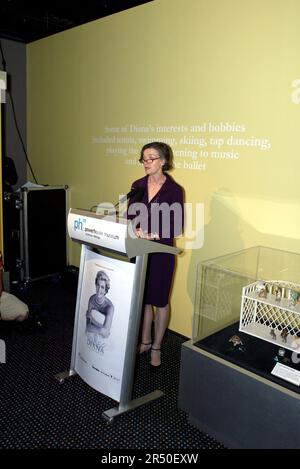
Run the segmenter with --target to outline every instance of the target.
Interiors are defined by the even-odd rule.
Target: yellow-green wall
[[[185,189],[186,202],[204,204],[205,224],[203,247],[187,250],[179,257],[171,303],[172,313],[170,328],[187,336],[191,336],[196,268],[199,261],[258,244],[300,252],[299,188],[300,161],[299,157],[300,85],[296,80],[300,77],[300,3],[296,0],[209,0],[158,0],[88,24],[28,45],[28,148],[31,161],[39,182],[49,184],[68,184],[70,188],[70,206],[88,208],[101,201],[117,202],[119,194],[129,191],[131,181],[143,175],[143,169],[134,163],[144,140],[171,139],[174,151],[195,151],[194,159],[188,156],[176,156],[178,168],[171,174]],[[78,263],[78,249],[72,242],[70,246],[70,263]],[[216,158],[216,151],[234,154],[236,158]],[[178,126],[174,131],[158,132],[160,126]],[[232,138],[244,139],[244,145],[230,144]],[[177,244],[185,249],[189,240],[180,239]]]

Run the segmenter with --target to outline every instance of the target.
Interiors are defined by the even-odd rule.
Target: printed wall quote
[[[110,158],[117,157],[122,158],[125,165],[138,165],[139,152],[143,145],[152,141],[163,141],[172,147],[174,155],[174,164],[177,169],[204,171],[208,169],[210,160],[227,161],[238,161],[243,155],[243,149],[250,148],[257,152],[265,152],[271,149],[270,140],[265,137],[253,135],[247,131],[246,125],[233,122],[207,122],[190,125],[177,125],[129,124],[121,126],[105,126],[100,135],[92,137],[92,143],[102,145],[105,156]]]

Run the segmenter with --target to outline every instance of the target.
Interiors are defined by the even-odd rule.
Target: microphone
[[[131,198],[135,197],[135,202],[140,202],[142,199],[145,191],[145,187],[133,187],[128,193],[121,198],[120,197],[119,201],[113,206],[110,207],[116,209],[118,214],[118,207],[127,200]],[[108,207],[101,207],[104,211],[105,213],[103,214],[108,215],[113,215],[117,212],[114,211],[110,213],[109,210],[111,209]],[[100,204],[98,204],[91,207],[90,209],[92,212],[94,208],[98,208]]]
[[[145,189],[144,187],[134,187],[124,196],[123,196],[115,206],[116,207],[121,203],[122,203],[131,198],[135,197],[138,199],[135,201],[140,201],[144,195]],[[139,197],[136,197],[137,196]]]
[[[145,187],[135,187],[137,188],[132,188],[130,192],[127,194],[127,198],[129,199],[135,197],[137,202],[141,201],[144,195],[145,191]]]

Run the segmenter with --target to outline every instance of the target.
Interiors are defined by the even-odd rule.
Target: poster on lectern
[[[79,300],[79,309],[75,366],[75,370],[85,382],[98,391],[120,402],[121,382],[123,372],[133,286],[135,265],[128,262],[106,257],[87,249],[84,263],[80,296]]]

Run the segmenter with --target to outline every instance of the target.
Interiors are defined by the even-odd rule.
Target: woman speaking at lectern
[[[171,246],[173,245],[174,237],[181,235],[183,226],[183,190],[166,172],[172,168],[173,153],[171,149],[167,144],[159,142],[151,142],[142,148],[139,161],[143,165],[146,175],[132,183],[132,193],[140,194],[138,202],[134,196],[129,200],[128,209],[128,219],[138,220],[135,230],[137,236]],[[174,255],[166,253],[153,253],[148,256],[148,262],[144,295],[144,310],[141,341],[139,348],[140,354],[151,350],[151,360],[150,364],[152,369],[158,369],[161,364],[161,345],[169,320],[169,298],[175,263]],[[155,316],[153,341],[151,336],[152,323]],[[135,209],[140,205],[142,206],[140,211]]]

